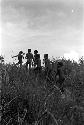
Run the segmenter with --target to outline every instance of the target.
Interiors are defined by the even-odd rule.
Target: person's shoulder
[[[33,55],[34,54],[30,53],[31,57],[33,57]]]

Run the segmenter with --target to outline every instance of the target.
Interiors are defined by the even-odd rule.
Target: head
[[[34,54],[37,54],[39,52],[36,50],[34,50]]]
[[[59,68],[63,67],[63,62],[61,61],[57,63],[57,67]]]
[[[22,50],[21,52],[20,50],[19,54],[23,54]]]
[[[48,54],[44,54],[44,59],[48,59]]]
[[[31,49],[28,49],[28,53],[32,52],[31,51]]]

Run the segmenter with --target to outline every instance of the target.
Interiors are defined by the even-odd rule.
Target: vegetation
[[[64,95],[62,94],[61,93],[58,87],[57,88],[58,84],[56,81],[55,75],[57,63],[58,60],[52,60],[52,72],[49,78],[45,75],[44,68],[43,68],[41,73],[37,75],[35,74],[33,69],[32,68],[30,72],[26,71],[25,65],[24,64],[21,68],[16,66],[13,62],[13,64],[7,64],[1,63],[0,66],[0,77],[1,101],[1,105],[2,115],[1,113],[2,118],[1,119],[2,125],[83,125],[84,123],[84,62],[82,58],[81,57],[79,65],[73,61],[73,62],[69,60],[61,59],[63,61],[64,65],[63,70],[65,75],[65,79],[64,86],[65,90]]]

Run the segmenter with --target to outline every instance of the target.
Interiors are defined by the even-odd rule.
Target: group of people
[[[30,70],[32,66],[35,68],[39,69],[40,71],[41,66],[41,62],[40,55],[37,50],[34,50],[34,56],[31,52],[31,49],[28,49],[28,53],[26,54],[25,59],[27,60],[26,63],[26,69],[30,68],[28,69]],[[22,66],[22,62],[24,61],[21,61],[25,58],[24,57],[25,52],[24,54],[21,50],[18,55],[12,57],[12,58],[17,57],[18,57],[18,63],[16,64],[20,65],[20,68]],[[48,69],[50,65],[50,60],[48,58],[48,54],[44,54],[44,56],[43,63],[44,63],[46,68]]]
[[[39,74],[40,73],[42,68],[41,63],[40,55],[37,50],[34,50],[34,56],[31,52],[31,49],[28,49],[28,51],[25,57],[25,59],[27,59],[26,63],[26,67],[27,71],[29,67],[29,72],[31,68],[33,65],[35,72],[36,70]],[[62,92],[63,90],[63,84],[65,79],[63,73],[62,69],[63,65],[63,62],[58,62],[57,65],[57,71],[55,75],[56,77],[57,82],[59,82],[59,86]],[[44,54],[44,58],[43,61],[45,69],[45,76],[49,76],[49,74],[50,74],[52,70],[52,66],[48,57],[48,54]],[[24,54],[21,50],[18,55],[11,57],[13,58],[14,57],[18,57],[18,63],[20,66],[21,68],[22,64],[22,60],[24,59],[24,56],[25,52]]]

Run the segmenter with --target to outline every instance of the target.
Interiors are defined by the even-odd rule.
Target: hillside
[[[14,64],[0,64],[0,83],[2,83],[0,89],[1,87],[1,99],[2,121],[1,119],[2,125],[30,125],[36,125],[36,121],[38,121],[37,125],[83,125],[84,123],[84,64],[81,60],[79,64],[75,63],[77,62],[72,62],[69,60],[62,59],[61,61],[63,61],[64,65],[63,69],[65,77],[65,79],[64,86],[65,90],[64,94],[61,94],[57,83],[55,78],[55,74],[58,60],[53,60],[52,65],[52,71],[49,78],[45,76],[44,67],[42,69],[41,73],[37,75],[35,73],[33,68],[30,73],[25,69],[25,65],[22,66],[22,68],[18,67]]]

